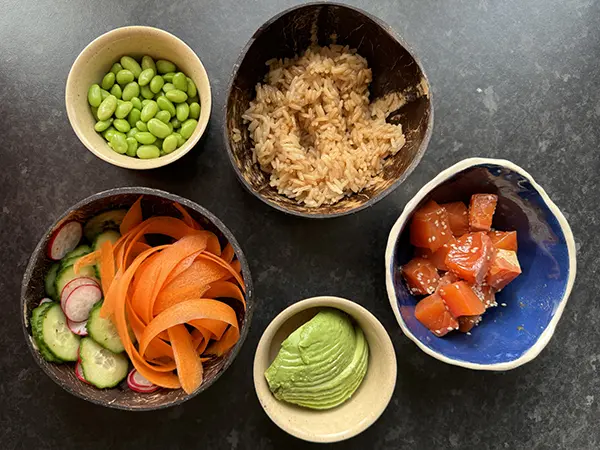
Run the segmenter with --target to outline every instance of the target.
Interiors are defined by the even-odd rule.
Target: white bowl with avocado
[[[266,413],[280,428],[294,436],[307,441],[325,443],[341,441],[352,437],[362,432],[378,419],[388,405],[394,390],[397,370],[395,352],[389,336],[379,321],[367,310],[354,302],[336,297],[315,297],[293,304],[278,315],[266,329],[258,345],[254,362],[254,382],[258,398]]]

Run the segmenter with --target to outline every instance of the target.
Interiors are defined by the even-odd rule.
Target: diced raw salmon
[[[482,316],[481,315],[477,315],[475,316],[463,316],[458,318],[459,327],[459,331],[466,333],[470,331],[473,327],[481,321]]]
[[[445,209],[433,201],[430,201],[414,213],[410,227],[410,241],[412,245],[428,249],[434,252],[450,239],[451,235],[451,231],[449,227],[448,215]]]
[[[438,293],[440,288],[449,284],[459,281],[459,279],[454,273],[450,272],[447,272],[441,277],[435,292]]]
[[[457,239],[456,244],[450,246],[450,250],[447,255],[446,262],[447,268],[460,278],[465,280],[472,284],[479,284],[483,281],[490,266],[494,251],[494,248],[490,238],[484,232],[478,232],[465,235]]]
[[[458,322],[450,313],[441,297],[437,294],[433,294],[423,299],[416,305],[415,312],[415,316],[422,324],[439,337],[443,336],[449,332],[458,328]]]
[[[451,248],[451,244],[456,244],[456,238],[453,236],[451,236],[449,241],[442,245],[439,249],[433,252],[427,249],[417,247],[415,251],[415,256],[421,257],[427,259],[433,263],[437,269],[444,271],[448,270],[446,263],[446,259],[447,255]]]
[[[486,284],[480,285],[471,285],[471,287],[474,292],[480,299],[483,302],[486,309],[493,306],[497,306],[495,295],[495,290],[490,286]]]
[[[434,293],[440,279],[439,273],[432,262],[423,258],[413,258],[411,261],[402,267],[402,273],[405,280],[406,280],[409,291],[414,295],[428,295]]]
[[[518,250],[517,235],[517,231],[489,231],[488,235],[497,249],[502,249],[515,252]]]
[[[469,219],[467,206],[462,202],[454,202],[450,203],[447,203],[440,205],[447,211],[448,215],[449,225],[453,235],[459,237],[469,232]]]
[[[444,301],[453,317],[468,316],[473,316],[482,314],[486,310],[482,302],[467,283],[463,281],[459,281],[440,288],[440,295]]]
[[[469,223],[471,231],[488,231],[491,229],[493,217],[497,204],[498,196],[493,194],[475,194],[471,196],[469,211]]]
[[[517,252],[500,249],[497,250],[491,266],[487,274],[486,279],[487,284],[498,291],[502,289],[516,278],[521,272],[520,265],[516,253]]]

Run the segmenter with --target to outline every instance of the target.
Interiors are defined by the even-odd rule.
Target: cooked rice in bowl
[[[372,74],[365,59],[347,46],[331,45],[327,47],[311,46],[302,56],[291,59],[268,61],[269,71],[263,83],[256,86],[256,96],[242,117],[249,126],[249,132],[254,144],[253,159],[263,171],[270,174],[270,184],[280,193],[310,207],[336,203],[344,197],[368,188],[379,181],[385,158],[397,153],[406,142],[401,125],[386,123],[386,117],[406,103],[406,97],[401,93],[391,93],[370,104],[368,87],[372,79]],[[234,130],[233,141],[241,140],[240,130]]]

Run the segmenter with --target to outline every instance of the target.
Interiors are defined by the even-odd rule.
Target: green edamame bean
[[[176,111],[175,107],[172,102],[165,97],[158,97],[156,101],[158,106],[161,110],[165,110],[169,112],[171,116],[172,117],[176,115]]]
[[[156,62],[157,72],[160,74],[165,74],[171,72],[175,72],[176,70],[176,65],[171,62],[167,60],[159,60],[157,61]]]
[[[162,76],[165,82],[173,83],[172,82],[173,78],[175,74],[174,72],[170,72],[168,73],[162,75]]]
[[[147,125],[148,127],[148,131],[157,137],[163,139],[167,137],[171,132],[168,126],[163,122],[156,118],[153,118],[148,121]]]
[[[178,138],[172,134],[171,134],[164,139],[162,146],[162,150],[167,154],[168,154],[174,151],[177,147],[178,142]]]
[[[134,108],[141,110],[142,108],[141,100],[137,97],[134,97],[130,100]]]
[[[170,122],[173,126],[175,130],[181,126],[181,122],[175,117]]]
[[[160,92],[156,94],[155,98],[155,102],[159,97],[164,97],[164,92],[161,90]]]
[[[151,100],[144,106],[141,112],[141,119],[143,122],[147,122],[155,116],[158,111],[158,106],[156,102]]]
[[[110,140],[114,134],[115,133],[117,132],[115,128],[111,126],[109,128],[102,133],[103,137],[108,141],[110,141]]]
[[[169,127],[170,133],[173,133],[174,129],[174,127],[172,123],[170,122],[168,122],[167,125]]]
[[[156,140],[156,136],[155,136],[151,133],[147,131],[138,131],[133,137],[141,144],[146,145],[153,144]]]
[[[190,105],[189,113],[189,117],[194,119],[198,119],[200,115],[200,111],[201,109],[199,104],[195,102]]]
[[[158,147],[154,145],[143,145],[139,147],[138,148],[136,154],[141,159],[151,159],[158,158],[160,155],[160,151]]]
[[[90,105],[94,107],[98,107],[102,101],[101,89],[99,85],[98,84],[94,84],[92,85],[91,85],[88,91],[88,101]]]
[[[177,141],[177,146],[178,148],[182,146],[185,143],[186,139],[182,137],[180,133],[179,132],[175,132],[171,135],[176,137],[178,142]]]
[[[161,139],[156,138],[158,139],[154,142],[153,146],[154,145],[160,149],[158,150],[162,149],[162,146],[164,141],[165,140]]]
[[[183,122],[188,119],[190,111],[190,106],[186,103],[178,103],[176,107],[176,115],[177,119],[181,122]]]
[[[108,72],[103,78],[101,84],[102,88],[106,90],[110,90],[113,86],[115,83],[115,74],[111,72]]]
[[[154,93],[153,93],[148,85],[144,86],[143,85],[140,89],[141,94],[144,99],[150,99],[154,98]]]
[[[128,156],[135,157],[138,147],[138,143],[136,139],[132,137],[127,137],[126,140],[128,147],[126,153]]]
[[[99,121],[95,124],[94,129],[98,132],[102,132],[106,130],[110,127],[113,122],[113,121],[112,117],[107,120]]]
[[[137,97],[140,93],[140,86],[135,81],[128,83],[123,90],[122,98],[124,101],[128,101],[132,99],[130,98]]]
[[[155,75],[150,82],[150,89],[153,93],[157,93],[161,90],[164,85],[164,79],[159,75]]]
[[[177,89],[173,89],[166,92],[165,91],[165,96],[171,101],[175,103],[181,103],[186,101],[188,97],[186,93]]]
[[[140,131],[137,128],[133,127],[126,133],[127,138],[132,138]]]
[[[124,86],[131,82],[135,80],[134,74],[130,70],[124,69],[120,71],[119,71],[116,76],[117,83],[122,86]]]
[[[124,69],[126,69],[132,72],[136,79],[137,78],[139,77],[141,72],[142,72],[142,68],[141,67],[137,61],[131,57],[127,56],[123,56],[120,61],[120,62]]]
[[[124,119],[120,118],[114,120],[113,125],[117,130],[122,132],[124,133],[128,132],[131,128],[130,124]]]
[[[142,57],[141,67],[143,71],[149,68],[153,69],[156,73],[156,66],[154,61],[152,57],[146,55]]]
[[[110,95],[110,92],[101,88],[100,91],[101,95],[101,99],[103,100]]]
[[[98,108],[96,107],[90,107],[92,114],[95,120],[97,121],[99,120],[97,116],[97,112]]]
[[[118,63],[114,63],[110,71],[116,75],[120,70],[123,70],[123,68],[121,64],[117,62]]]
[[[110,90],[110,94],[114,96],[118,99],[121,99],[122,95],[122,90],[119,84],[114,84],[112,88]]]
[[[133,106],[132,102],[128,101],[123,101],[122,103],[118,104],[117,109],[116,107],[115,114],[116,118],[121,119],[123,119],[128,116],[128,114],[132,111],[133,107]]]
[[[197,120],[193,119],[189,119],[182,123],[182,125],[180,131],[181,136],[186,139],[190,139],[189,138],[193,133],[198,123]]]
[[[148,132],[146,123],[140,120],[141,121],[136,122],[136,124],[135,125],[138,130],[142,132]]]
[[[197,95],[194,97],[188,97],[187,101],[186,102],[190,105],[195,102],[198,103],[200,102],[198,97]]]
[[[110,141],[112,145],[113,150],[120,154],[124,154],[127,152],[128,146],[125,135],[120,133],[115,133],[112,137]],[[116,119],[119,120],[121,119]]]
[[[143,110],[143,107],[147,105],[149,103],[153,101],[152,99],[143,99],[145,100],[141,101],[142,108]]]
[[[175,88],[173,84],[171,83],[165,83],[162,88],[163,92],[165,92],[165,93],[171,90],[174,90]]]
[[[117,105],[117,99],[114,95],[110,95],[99,105],[97,114],[99,120],[108,120],[112,116],[116,109]]]
[[[140,120],[141,120],[141,112],[138,108],[133,108],[129,114],[128,117],[128,121],[131,127],[135,127],[136,122]]]
[[[158,112],[157,112],[155,116],[155,117],[161,121],[166,124],[170,121],[171,117],[170,113],[167,111],[162,110]]]
[[[187,93],[189,97],[195,97],[197,94],[197,88],[195,84],[191,78],[187,77],[186,76],[187,86]]]
[[[139,85],[142,86],[148,85],[154,77],[155,75],[155,71],[151,68],[142,71],[138,80]]]
[[[186,75],[181,72],[179,72],[174,75],[172,82],[176,89],[180,90],[185,92],[187,89],[187,82]]]

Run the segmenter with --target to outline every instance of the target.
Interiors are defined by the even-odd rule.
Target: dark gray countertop
[[[431,448],[590,449],[600,447],[600,305],[596,293],[600,245],[592,237],[600,224],[598,209],[600,158],[600,4],[592,0],[472,1],[351,1],[387,22],[410,43],[425,67],[433,87],[436,121],[430,147],[416,170],[398,190],[372,208],[352,216],[324,221],[309,221],[280,214],[245,192],[237,181],[224,152],[221,131],[225,91],[234,61],[254,30],[270,17],[297,2],[289,0],[138,1],[4,2],[0,9],[0,238],[0,303],[3,311],[0,332],[0,448],[14,449],[139,448],[286,449],[310,447],[278,429],[262,411],[255,395],[250,369],[258,340],[269,321],[287,305],[306,297],[328,293],[350,298],[372,310],[391,334],[398,356],[398,382],[392,402],[380,420],[360,436],[335,447],[340,448]],[[130,413],[101,408],[69,395],[44,375],[31,358],[24,342],[19,319],[19,286],[27,260],[42,232],[66,208],[88,195],[113,187],[143,185],[163,189],[192,199],[218,215],[236,235],[249,259],[260,304],[247,340],[234,364],[212,388],[182,406],[152,413]],[[449,165],[469,156],[509,158],[530,172],[569,218],[579,250],[577,282],[553,340],[535,361],[508,373],[481,373],[445,365],[422,353],[400,331],[388,303],[384,285],[383,253],[388,232],[405,204],[423,184]],[[149,172],[135,172],[113,167],[90,154],[72,133],[64,107],[64,86],[69,68],[81,49],[97,36],[113,28],[133,24],[151,25],[170,31],[187,42],[203,60],[212,83],[214,108],[206,139],[191,154],[169,167]]]

